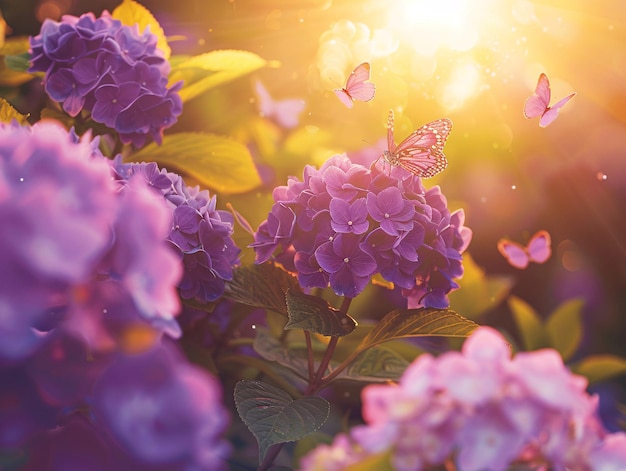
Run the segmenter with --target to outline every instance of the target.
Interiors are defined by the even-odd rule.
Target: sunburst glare
[[[418,52],[422,54],[433,54],[443,46],[457,51],[468,50],[475,46],[479,38],[479,32],[483,24],[493,10],[490,6],[494,0],[480,0],[476,1],[462,0],[404,0],[395,3],[390,9],[388,22],[389,28],[395,31],[403,41],[410,45]]]

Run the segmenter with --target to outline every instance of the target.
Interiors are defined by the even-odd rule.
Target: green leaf
[[[263,460],[269,447],[275,444],[299,440],[320,428],[326,421],[330,412],[330,404],[323,398],[310,396],[301,398],[296,400],[280,389],[260,381],[254,381],[242,380],[236,384],[234,394],[236,407],[240,417],[256,438],[259,444],[259,463]]]
[[[237,50],[217,50],[192,57],[178,64],[171,69],[169,80],[170,84],[183,80],[183,86],[179,93],[184,103],[218,85],[228,82],[257,70],[265,66],[267,62],[256,54],[247,51]]]
[[[294,329],[301,329],[327,336],[344,336],[352,332],[357,325],[355,320],[347,314],[343,314],[337,309],[331,306],[322,298],[305,294],[297,291],[288,290],[286,294],[286,301],[289,320],[284,328],[285,330]]]
[[[261,181],[248,148],[242,144],[229,138],[210,134],[189,132],[183,132],[164,136],[162,145],[152,143],[130,156],[129,160],[137,162],[144,161],[155,161],[162,167],[166,167],[171,170],[177,169],[192,177],[202,185],[216,190],[221,193],[227,194],[242,193],[253,189],[260,185]]]
[[[253,345],[254,350],[266,360],[275,362],[289,369],[297,375],[304,379],[307,379],[306,373],[308,370],[308,365],[307,352],[305,348],[295,348],[285,345],[271,335],[269,330],[262,327],[256,327],[256,334]]]
[[[7,101],[3,98],[0,97],[0,122],[5,123],[10,123],[14,120],[17,120],[18,123],[22,125],[27,124],[28,115],[24,115],[20,113]]]
[[[363,352],[351,363],[349,367],[338,376],[339,379],[347,379],[366,382],[396,380],[400,378],[410,363],[404,358],[396,353],[392,350],[379,346],[367,350]]]
[[[513,285],[513,278],[505,276],[487,276],[484,270],[476,264],[472,257],[467,252],[463,256],[463,263],[464,271],[461,289],[455,290],[449,295],[452,308],[463,313],[464,317],[471,319],[477,319],[488,311],[498,306],[506,297],[510,292]]]
[[[626,358],[607,354],[601,355],[594,355],[587,357],[572,368],[575,373],[586,377],[590,383],[598,382],[604,380],[617,376],[626,374]]]
[[[6,66],[10,69],[16,72],[26,73],[30,67],[30,61],[31,57],[30,53],[26,52],[25,53],[14,55],[9,55],[4,58]]]
[[[0,86],[18,86],[28,81],[32,80],[35,76],[39,75],[43,78],[43,73],[32,74],[26,72],[30,64],[24,62],[25,57],[30,57],[29,50],[30,45],[28,36],[20,36],[16,37],[6,38],[6,40],[0,49],[0,56],[4,56],[0,63]]]
[[[164,32],[156,19],[149,10],[142,5],[133,0],[124,0],[121,4],[113,10],[111,16],[115,19],[120,20],[125,25],[131,26],[138,25],[139,33],[142,34],[147,26],[150,32],[157,36],[157,47],[162,50],[166,59],[170,59],[171,51]]]
[[[540,318],[536,311],[528,304],[519,298],[514,296],[510,296],[508,303],[522,338],[524,349],[529,351],[547,347],[549,344],[546,331]]]
[[[249,306],[266,308],[287,316],[288,314],[285,298],[287,290],[295,292],[300,290],[297,279],[286,271],[271,263],[266,263],[234,268],[232,280],[226,283],[225,296],[236,301]]]
[[[387,341],[411,337],[426,336],[467,337],[478,325],[472,321],[465,318],[453,311],[444,309],[421,308],[423,309],[407,309],[395,310],[388,313],[362,341],[356,351],[362,351]]]
[[[344,370],[339,373],[336,379],[366,382],[383,382],[398,379],[404,371],[408,365],[408,361],[397,353],[390,349],[379,347],[374,347],[363,352]],[[304,344],[282,342],[270,334],[269,330],[262,327],[257,327],[253,347],[256,352],[265,360],[275,362],[288,369],[301,379],[308,380],[306,374],[308,370],[307,351]],[[338,362],[332,360],[329,369],[333,370],[338,366]],[[314,351],[318,351],[321,344],[314,341],[313,346]],[[320,361],[314,360],[314,369],[319,367]]]
[[[555,348],[561,355],[564,361],[568,361],[576,351],[582,338],[581,312],[584,304],[583,300],[579,299],[572,299],[561,304],[551,315],[548,319],[545,327],[551,346]]]

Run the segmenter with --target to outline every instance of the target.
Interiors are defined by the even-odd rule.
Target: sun
[[[431,55],[443,47],[459,51],[468,50],[475,46],[479,39],[481,30],[485,26],[489,14],[494,10],[489,6],[496,0],[400,0],[393,3],[389,11],[387,28],[395,32],[402,41],[410,45],[420,54]]]

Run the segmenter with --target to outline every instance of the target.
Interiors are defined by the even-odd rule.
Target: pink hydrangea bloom
[[[394,468],[400,471],[418,471],[446,463],[453,463],[457,471],[504,471],[514,464],[530,469],[619,471],[626,469],[626,433],[609,434],[604,428],[597,415],[597,398],[586,393],[587,380],[568,371],[557,352],[548,349],[520,353],[512,358],[508,344],[498,332],[489,327],[479,327],[466,341],[461,352],[448,352],[436,358],[424,353],[409,366],[397,384],[367,386],[362,392],[364,425],[353,428],[347,438],[335,441],[332,446],[319,447],[302,461],[302,471],[321,469],[312,465],[327,459],[334,463],[350,464],[361,460],[366,455],[388,452]]]

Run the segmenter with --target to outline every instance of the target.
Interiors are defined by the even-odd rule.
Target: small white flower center
[[[344,260],[345,263],[349,263],[349,258],[347,257],[345,257]]]
[[[389,218],[390,216],[390,214],[389,213],[385,213],[384,216],[385,218]]]

